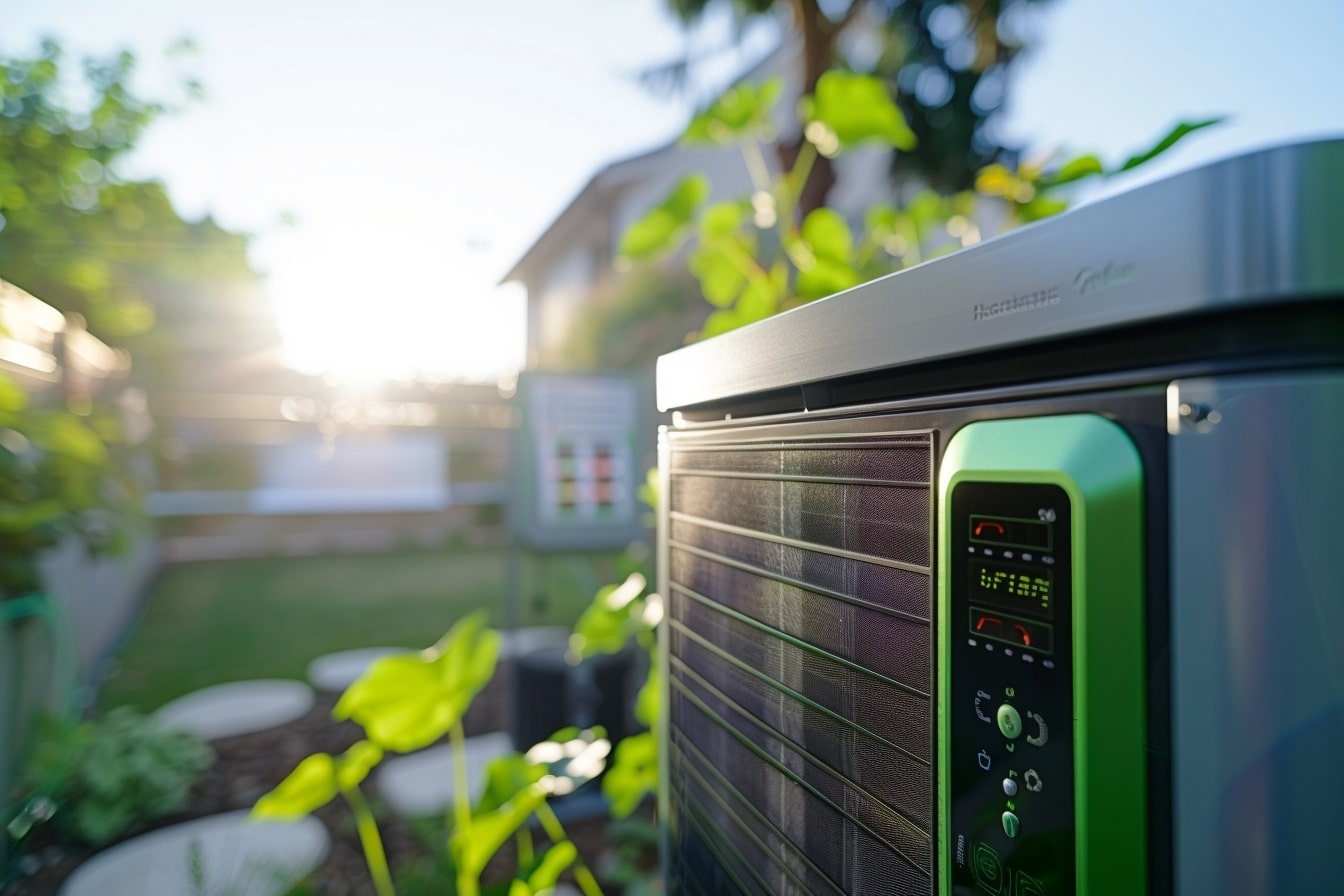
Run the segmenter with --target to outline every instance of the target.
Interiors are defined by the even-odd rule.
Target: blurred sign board
[[[515,401],[521,420],[516,431],[514,481],[510,510],[515,538],[529,547],[545,549],[578,549],[622,546],[640,537],[640,508],[635,492],[643,477],[641,466],[642,399],[641,380],[626,374],[578,374],[526,371],[520,375]]]

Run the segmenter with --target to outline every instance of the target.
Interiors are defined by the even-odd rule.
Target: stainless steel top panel
[[[1344,138],[1273,148],[1207,165],[1083,206],[956,253],[868,283],[658,358],[657,401],[663,411],[856,374],[1200,312],[1305,300],[1324,300],[1344,296]]]

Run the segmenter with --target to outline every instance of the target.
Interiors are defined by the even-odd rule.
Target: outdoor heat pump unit
[[[667,683],[661,811],[669,892],[707,894],[1344,894],[1344,157],[1344,140],[1264,150],[1156,182],[660,358],[658,406],[674,415],[661,434],[660,589],[667,603],[662,656]]]

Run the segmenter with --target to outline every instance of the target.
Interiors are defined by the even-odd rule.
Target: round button
[[[1017,710],[1011,704],[1002,704],[997,711],[997,723],[1002,734],[1009,739],[1016,739],[1022,732],[1022,720]]]
[[[1005,778],[1002,782],[1002,788],[1005,795],[1009,797],[1012,797],[1016,795],[1018,791],[1018,786],[1016,781],[1011,778]]]
[[[1009,838],[1013,838],[1017,837],[1019,831],[1020,825],[1018,817],[1012,811],[1006,811],[1001,815],[1001,820],[1004,832]]]

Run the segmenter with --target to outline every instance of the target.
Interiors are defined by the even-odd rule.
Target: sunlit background
[[[72,54],[131,48],[139,55],[141,92],[171,98],[184,72],[204,83],[205,98],[152,127],[125,174],[163,178],[184,217],[212,214],[223,226],[253,234],[253,263],[267,275],[288,362],[302,370],[366,378],[382,376],[490,380],[515,370],[524,362],[524,297],[518,288],[496,289],[500,277],[592,175],[605,164],[668,141],[683,127],[693,107],[773,46],[775,28],[755,25],[738,50],[717,54],[686,94],[657,96],[637,83],[637,72],[692,49],[702,54],[731,44],[733,24],[722,16],[687,36],[657,0],[450,2],[395,0],[380,3],[250,0],[193,3],[156,0],[21,0],[4,10],[0,50],[26,53],[43,33],[57,35]],[[1115,158],[1154,137],[1180,116],[1230,115],[1231,122],[1174,152],[1144,175],[1152,176],[1242,149],[1304,136],[1344,132],[1339,48],[1344,38],[1344,6],[1330,0],[1289,0],[1270,9],[1250,1],[1189,3],[1064,0],[1030,16],[1033,50],[1014,81],[1004,134],[1038,151],[1064,146]],[[165,56],[164,49],[186,37],[196,49]]]

